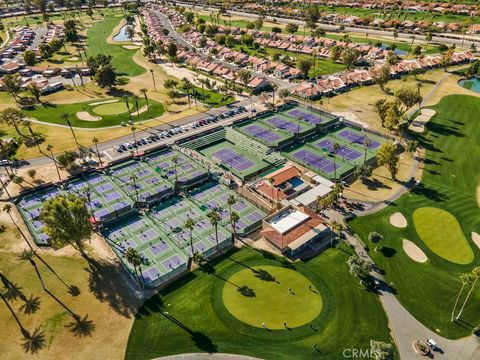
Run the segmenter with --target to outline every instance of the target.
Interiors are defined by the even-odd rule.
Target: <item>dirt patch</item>
[[[424,252],[414,243],[412,241],[405,239],[403,239],[403,244],[402,242],[403,249],[407,255],[408,256],[413,260],[417,262],[426,262],[428,259]]]
[[[476,244],[479,249],[480,249],[480,234],[476,233],[477,232],[472,232],[471,235],[472,241]]]
[[[425,124],[437,113],[432,109],[421,109],[421,111],[419,115],[413,120],[409,127],[409,129],[415,132],[422,133],[425,128]]]
[[[382,202],[389,199],[404,188],[404,183],[408,181],[412,175],[412,169],[414,158],[408,154],[404,153],[400,155],[400,168],[396,177],[396,181],[391,179],[388,170],[383,166],[374,169],[371,177],[364,181],[358,180],[356,181],[347,188],[345,188],[343,193],[346,198],[351,201],[374,202],[372,203]],[[414,176],[417,180],[421,179],[421,169],[419,166]],[[418,157],[422,156],[419,149]]]
[[[390,216],[389,220],[391,224],[392,225],[399,228],[406,228],[408,224],[406,219],[402,213],[398,212],[396,212]]]
[[[124,45],[122,46],[124,49],[131,50],[135,50],[140,49],[140,46],[136,45]]]
[[[100,116],[95,116],[85,111],[79,111],[81,112],[77,112],[76,115],[78,118],[79,119],[85,121],[98,121],[102,120],[102,117]]]

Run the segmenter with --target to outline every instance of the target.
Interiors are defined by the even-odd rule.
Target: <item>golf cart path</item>
[[[257,360],[257,358],[246,356],[233,354],[211,353],[213,354],[205,353],[190,353],[188,354],[182,354],[163,357],[155,359],[153,360],[160,360],[158,359],[167,360],[192,360],[190,359],[197,360],[208,360],[212,359],[225,360]]]
[[[432,338],[437,344],[441,351],[433,352],[434,358],[445,360],[472,360],[477,359],[480,352],[480,338],[474,335],[456,340],[447,339],[427,328],[405,309],[388,287],[386,281],[382,275],[376,272],[372,272],[372,276],[384,282],[379,289],[380,300],[388,318],[393,337],[396,343],[401,359],[411,360],[425,358],[415,352],[412,345],[414,341],[418,340],[425,341]],[[352,245],[359,256],[373,263],[356,237],[346,233],[346,240]]]

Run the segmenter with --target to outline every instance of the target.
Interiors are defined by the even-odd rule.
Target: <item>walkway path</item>
[[[182,354],[170,356],[154,359],[155,360],[160,360],[158,359],[167,360],[212,360],[210,359],[219,360],[257,360],[257,358],[239,355],[233,354],[229,354],[215,353],[211,354],[205,353],[191,353],[189,354]]]

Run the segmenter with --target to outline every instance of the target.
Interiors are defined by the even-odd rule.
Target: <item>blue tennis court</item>
[[[326,121],[326,119],[324,119],[319,115],[304,111],[303,111],[299,108],[295,108],[284,112],[288,115],[312,125],[317,125],[322,123]]]
[[[290,121],[284,118],[278,116],[275,116],[262,120],[266,123],[277,128],[288,131],[289,132],[297,134],[297,133],[301,133],[305,129],[301,125],[293,121]]]
[[[243,156],[232,149],[228,148],[223,148],[212,153],[212,155],[216,157],[229,166],[241,171],[245,170],[252,167],[256,166],[256,164]]]
[[[370,149],[375,149],[379,147],[380,146],[380,142],[371,138],[361,134],[355,131],[346,129],[336,134],[339,137],[347,140],[355,144],[359,144],[363,146],[365,141],[365,139],[370,139],[371,142]]]
[[[346,160],[353,161],[357,159],[363,155],[358,151],[341,144],[339,144],[340,146],[336,153],[338,156]],[[327,139],[323,139],[313,144],[315,147],[320,149],[324,149],[333,154],[334,150],[334,141]]]
[[[292,157],[300,162],[308,165],[318,170],[329,174],[333,172],[341,166],[334,163],[328,159],[324,157],[304,149],[301,149],[293,154]]]
[[[268,143],[272,143],[276,141],[281,140],[283,137],[278,134],[276,134],[272,131],[260,126],[252,124],[241,129],[249,135],[255,138],[258,138]]]

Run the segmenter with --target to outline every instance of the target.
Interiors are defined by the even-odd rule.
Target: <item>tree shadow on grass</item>
[[[191,338],[197,348],[202,351],[210,353],[214,353],[218,351],[216,346],[213,342],[208,336],[201,332],[192,330],[185,324],[164,310],[166,305],[160,295],[156,295],[148,301],[145,304],[139,311],[136,316],[138,318],[149,315],[154,314],[158,314],[162,316],[173,324],[176,325],[187,333]]]
[[[430,200],[437,202],[444,202],[448,200],[448,196],[442,193],[437,190],[431,188],[427,188],[423,183],[420,183],[420,184],[414,187],[413,186],[412,192],[413,194],[423,196]]]
[[[239,287],[238,286],[237,290],[240,294],[246,297],[256,297],[255,291],[251,288],[246,285],[244,285]]]
[[[108,303],[115,312],[129,319],[137,308],[138,303],[127,284],[130,280],[125,273],[121,264],[117,261],[113,262],[102,260],[97,260],[90,257],[90,266],[84,270],[89,273],[89,289],[99,301]]]
[[[459,127],[446,125],[445,124],[441,124],[437,122],[428,122],[426,126],[428,130],[443,136],[448,136],[465,137],[464,133],[459,130],[461,130]]]
[[[397,252],[394,248],[386,247],[382,247],[380,250],[380,251],[385,257],[389,258],[393,257],[396,253]]]

